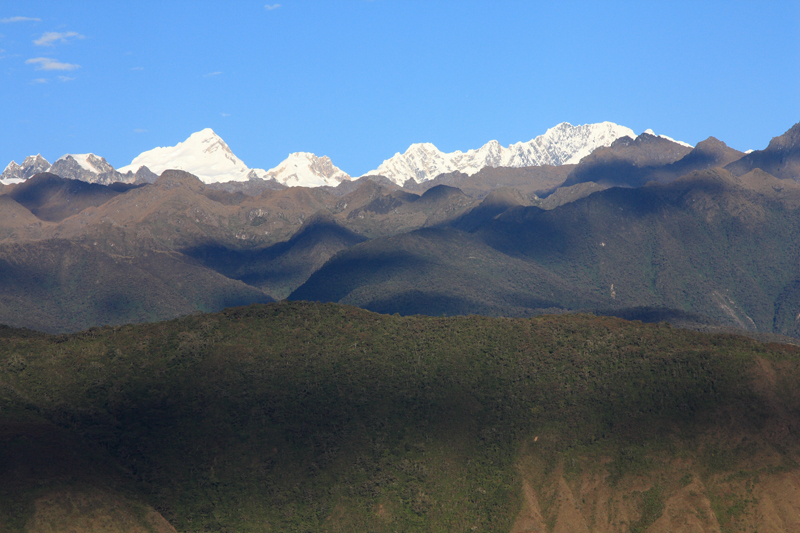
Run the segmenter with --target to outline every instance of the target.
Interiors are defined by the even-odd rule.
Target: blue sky
[[[641,132],[648,129],[694,144],[712,135],[741,150],[760,148],[800,120],[800,2],[657,2],[487,2],[393,1],[389,0],[184,2],[54,2],[3,0],[0,11],[0,166],[39,152],[51,162],[66,153],[94,152],[120,168],[146,149],[176,144],[202,128],[212,127],[249,167],[271,168],[295,150],[330,156],[336,166],[358,176],[415,142],[431,142],[444,151],[475,149],[493,138],[505,145],[533,138],[562,121],[579,124],[609,120]]]

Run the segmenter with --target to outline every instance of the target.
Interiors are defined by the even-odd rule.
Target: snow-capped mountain
[[[289,186],[317,187],[322,186],[336,186],[343,181],[351,179],[349,175],[334,165],[328,156],[318,157],[312,153],[302,152],[297,152],[289,155],[287,159],[267,172],[256,168],[253,173],[258,177],[265,180],[274,179],[280,183]]]
[[[104,158],[89,153],[87,154],[66,154],[53,163],[48,171],[63,178],[83,181],[91,183],[109,184],[117,182],[131,183],[137,180],[132,173],[126,175],[122,174],[113,168]]]
[[[103,158],[92,154],[68,154],[58,159],[52,166],[40,156],[29,156],[21,166],[12,161],[0,177],[2,183],[17,183],[39,172],[49,171],[62,177],[96,183],[108,184],[116,182],[134,183],[153,182],[164,170],[177,169],[192,173],[206,183],[213,183],[257,179],[274,180],[283,185],[308,187],[333,186],[351,178],[326,156],[321,157],[305,152],[292,153],[282,162],[269,170],[248,167],[212,129],[206,128],[189,136],[185,141],[170,147],[158,147],[140,154],[128,165],[116,170]],[[610,145],[621,137],[638,138],[631,129],[609,122],[577,126],[561,123],[532,140],[503,147],[496,141],[490,141],[480,148],[462,152],[443,153],[430,143],[412,144],[404,154],[398,153],[365,175],[382,175],[401,185],[410,179],[420,182],[430,180],[442,173],[458,171],[471,175],[486,166],[524,167],[528,166],[574,164],[597,148]]]
[[[11,162],[0,176],[0,183],[7,184],[19,183],[41,172],[49,172],[63,178],[84,181],[90,183],[98,183],[106,185],[117,182],[131,183],[138,182],[153,182],[158,177],[144,168],[135,174],[131,173],[122,174],[117,171],[102,157],[90,154],[66,154],[51,165],[40,155],[27,157],[21,166],[14,161]]]
[[[47,172],[51,167],[50,163],[43,158],[39,153],[35,156],[27,156],[21,166],[12,160],[0,176],[0,181],[4,184],[10,184],[19,183],[38,173]]]
[[[158,147],[142,153],[133,160],[131,164],[119,169],[121,173],[131,172],[136,173],[140,167],[145,166],[151,171],[160,175],[164,170],[171,169],[183,170],[197,176],[206,183],[233,181],[247,181],[250,170],[239,158],[235,156],[226,143],[209,127],[193,134],[185,141],[171,147]]]
[[[250,168],[234,154],[227,144],[210,127],[191,135],[187,140],[172,147],[159,147],[143,153],[136,157],[131,164],[118,170],[123,173],[136,171],[142,166],[157,174],[169,169],[177,169],[192,173],[206,183],[234,181],[244,181],[255,178],[268,180],[273,179],[284,185],[311,187],[327,185],[335,186],[343,180],[350,180],[349,176],[334,165],[327,156],[318,157],[310,153],[301,152],[290,154],[286,160],[268,171],[260,168]]]
[[[573,126],[565,122],[550,129],[545,133],[528,142],[520,142],[503,148],[498,141],[491,141],[480,148],[462,152],[443,153],[430,143],[412,144],[404,154],[397,153],[374,170],[364,175],[382,175],[401,185],[410,177],[418,182],[430,180],[442,173],[458,171],[471,175],[486,166],[496,167],[500,166],[515,167],[574,164],[598,147],[607,146],[622,136],[637,137],[631,129],[610,122]]]

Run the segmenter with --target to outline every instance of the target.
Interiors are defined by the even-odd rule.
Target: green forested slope
[[[708,507],[704,531],[758,523],[760,508],[752,499],[795,472],[798,447],[791,434],[798,425],[797,356],[791,348],[765,346],[741,337],[701,334],[609,318],[580,315],[523,319],[399,317],[331,304],[285,303],[239,308],[160,323],[97,329],[72,335],[50,336],[3,329],[0,346],[0,522],[10,530],[28,530],[40,499],[54,490],[112,490],[155,508],[180,531],[508,531],[539,520],[548,527],[580,521],[613,531],[612,519],[640,532],[669,518],[665,512],[690,487]],[[64,461],[35,471],[19,467],[33,450],[58,454]],[[590,481],[621,502],[612,506],[581,488]],[[66,431],[60,447],[43,436]],[[565,505],[566,491],[585,503]],[[792,517],[773,511],[775,521]]]

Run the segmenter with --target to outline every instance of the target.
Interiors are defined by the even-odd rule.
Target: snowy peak
[[[313,187],[326,186],[336,186],[343,181],[350,180],[350,176],[334,165],[328,156],[317,157],[314,153],[303,152],[291,153],[282,163],[268,171],[257,169],[255,172],[257,177],[268,180],[273,179],[284,185],[291,186]]]
[[[616,139],[627,136],[634,139],[638,136],[629,128],[607,121],[600,123],[575,126],[565,122],[547,130],[544,134],[526,143],[518,143],[518,145],[533,144],[548,154],[552,162],[539,164],[561,165],[566,164],[575,164],[599,147],[610,146]]]
[[[221,157],[235,164],[243,163],[233,153],[227,144],[211,128],[206,128],[193,134],[185,141],[189,145],[199,145],[202,149],[202,153],[209,157]]]
[[[153,182],[163,171],[173,169],[191,173],[206,183],[213,183],[257,179],[274,180],[284,185],[309,187],[335,186],[351,177],[334,165],[328,156],[319,157],[309,152],[294,152],[280,164],[267,171],[260,168],[249,168],[212,129],[206,128],[192,134],[184,141],[172,146],[154,148],[139,155],[128,165],[116,170],[103,158],[92,154],[66,154],[51,166],[40,155],[27,157],[21,166],[12,160],[0,177],[3,183],[19,182],[38,172],[49,171],[62,177],[95,183],[134,182]],[[367,175],[382,175],[400,185],[411,179],[419,183],[433,179],[440,174],[457,171],[472,175],[486,167],[518,167],[575,164],[598,148],[609,146],[617,140],[627,137],[634,141],[637,137],[631,129],[609,122],[576,126],[564,122],[549,129],[543,134],[527,142],[520,142],[504,147],[495,139],[476,149],[444,153],[431,143],[414,143],[403,154],[397,153]]]
[[[575,164],[598,147],[608,146],[617,139],[625,136],[637,138],[631,129],[610,122],[573,126],[566,122],[549,129],[543,134],[527,142],[520,142],[504,147],[495,139],[478,148],[463,152],[442,153],[431,143],[412,144],[404,154],[396,154],[367,175],[382,175],[401,185],[410,178],[418,182],[430,180],[442,173],[458,171],[471,175],[488,166],[522,167],[529,166]]]
[[[134,180],[133,176],[122,176],[103,158],[90,153],[86,154],[67,154],[58,159],[50,168],[48,171],[63,178],[83,181],[91,183],[95,183],[108,184],[116,182],[131,182]]]
[[[189,136],[185,141],[171,147],[158,147],[142,153],[133,160],[131,164],[119,169],[120,173],[137,172],[143,165],[156,174],[161,174],[164,170],[173,169],[181,170],[194,174],[207,183],[234,181],[247,181],[250,170],[239,158],[235,156],[227,144],[211,128],[206,128]]]
[[[100,174],[110,172],[114,172],[114,168],[103,158],[90,153],[86,154],[67,154],[58,159],[53,166],[69,166],[73,167],[77,165],[82,169],[91,173]]]
[[[38,173],[47,172],[51,167],[50,163],[45,160],[39,153],[35,156],[30,156],[26,157],[21,166],[12,160],[0,176],[0,182],[7,184],[18,183],[23,181]]]
[[[175,169],[185,171],[195,175],[203,182],[210,183],[233,181],[245,181],[256,178],[268,180],[273,179],[288,186],[299,186],[314,187],[328,185],[335,186],[344,180],[349,180],[350,176],[335,166],[327,156],[319,157],[311,153],[301,152],[290,154],[286,160],[268,171],[258,168],[250,168],[234,154],[228,145],[210,127],[190,135],[185,141],[171,147],[159,147],[145,152],[136,157],[131,164],[119,169],[121,173],[138,172],[141,167],[145,167],[156,174],[161,174],[164,170]]]

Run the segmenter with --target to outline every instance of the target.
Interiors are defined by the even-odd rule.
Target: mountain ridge
[[[197,176],[206,184],[239,183],[262,180],[282,186],[334,187],[353,178],[334,164],[328,156],[320,156],[307,152],[294,152],[272,169],[251,168],[235,155],[225,141],[210,128],[204,128],[174,146],[158,147],[141,153],[128,165],[115,169],[103,158],[92,154],[65,154],[51,166],[43,158],[27,157],[22,166],[11,161],[0,178],[0,184],[17,183],[36,173],[48,171],[63,177],[95,183],[109,184],[115,182],[133,183],[152,182],[165,170],[171,169],[187,171]],[[576,126],[563,122],[528,142],[518,142],[503,148],[497,141],[490,141],[478,149],[443,153],[430,143],[413,143],[404,154],[397,154],[361,177],[380,176],[401,186],[407,182],[424,183],[444,173],[461,172],[471,176],[485,168],[505,167],[518,168],[533,166],[575,164],[599,147],[608,146],[621,137],[637,138],[632,129],[609,122]]]
[[[571,164],[575,163],[598,147],[609,145],[617,139],[625,136],[636,138],[634,132],[629,128],[609,122],[576,126],[563,122],[528,142],[520,142],[504,147],[497,141],[490,141],[481,147],[463,152],[459,150],[449,153],[440,152],[432,143],[413,143],[403,154],[397,153],[374,170],[364,175],[382,175],[401,185],[410,178],[418,183],[430,180],[441,174],[458,171],[471,176],[485,167],[518,167]]]

